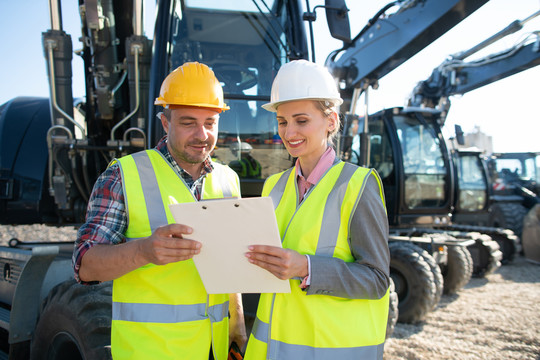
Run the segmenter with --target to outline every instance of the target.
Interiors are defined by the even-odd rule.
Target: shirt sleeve
[[[350,247],[353,255],[356,260],[348,263],[338,258],[312,255],[310,257],[311,262],[310,285],[307,289],[307,294],[325,294],[339,297],[355,299],[378,299],[384,296],[389,286],[389,277],[390,255],[388,245],[389,226],[384,204],[381,200],[379,184],[374,174],[367,179],[366,186],[353,215],[349,231]]]
[[[125,210],[125,203],[122,183],[119,165],[116,163],[106,169],[97,180],[94,186],[88,205],[85,223],[79,228],[72,258],[72,262],[75,278],[79,282],[85,284],[91,284],[80,281],[79,274],[81,262],[84,255],[90,248],[98,244],[118,244],[126,241],[124,234],[127,227],[127,216]]]

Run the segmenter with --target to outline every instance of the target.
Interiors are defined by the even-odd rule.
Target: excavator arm
[[[467,57],[504,37],[521,29],[524,22],[536,16],[540,15],[540,11],[523,21],[515,21],[506,28],[467,51],[452,55],[434,70],[428,79],[418,83],[409,102],[409,106],[419,107],[439,108],[442,113],[441,119],[443,123],[450,104],[447,97],[458,94],[463,94],[533,67],[540,65],[540,31],[533,32],[529,36],[512,47],[503,51],[472,61],[463,61]]]
[[[341,95],[344,100],[343,106],[351,114],[355,113],[356,103],[362,92],[366,91],[370,87],[377,88],[379,79],[389,73],[433,42],[487,2],[487,0],[399,0],[391,2],[375,14],[352,41],[344,43],[343,47],[333,52],[327,57],[326,64],[335,79],[339,82]],[[360,164],[366,165],[369,158],[369,149],[367,111],[366,107],[364,130],[360,135],[360,149],[361,157]],[[399,5],[399,10],[387,16],[387,11]],[[345,129],[348,125],[349,120],[345,119]]]
[[[456,25],[487,2],[489,0],[413,0],[409,1],[395,1],[390,3],[382,9],[371,19],[363,30],[349,43],[329,55],[325,64],[340,82],[346,98],[351,98],[345,95],[356,88],[367,88],[367,86],[376,86],[378,80],[402,64]],[[397,5],[401,6],[398,11],[386,17],[386,11]]]

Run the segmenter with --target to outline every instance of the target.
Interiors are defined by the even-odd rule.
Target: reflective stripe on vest
[[[146,151],[133,154],[133,158],[138,171],[146,205],[147,212],[152,232],[159,227],[164,225],[164,222],[167,218],[165,209],[161,200],[162,196],[159,188],[155,172],[147,152]]]
[[[226,359],[228,343],[228,294],[207,295],[192,259],[159,266],[148,264],[113,281],[113,317],[111,337],[112,352],[114,359],[146,359],[150,358],[171,359],[180,357],[191,358],[207,358],[211,339],[215,358],[219,360]],[[174,222],[169,206],[171,196],[177,203],[197,201],[187,186],[159,151],[148,150],[118,159],[121,169],[128,222],[128,227],[125,234],[128,241],[149,236],[159,227]],[[226,196],[239,196],[238,177],[230,168],[214,163],[214,170],[206,176],[203,185],[203,198],[208,199]]]
[[[383,344],[377,345],[343,348],[315,348],[303,345],[289,344],[270,339],[270,349],[279,349],[279,355],[274,352],[272,357],[269,353],[267,359],[322,359],[336,360],[343,359],[375,359],[382,358],[383,350]],[[259,321],[255,321],[252,330],[252,334],[254,338],[262,342],[268,343],[269,335],[269,324]]]
[[[382,359],[388,308],[388,294],[377,300],[347,299],[324,295],[308,295],[299,289],[300,280],[291,280],[291,294],[262,294],[245,359],[378,359]],[[338,161],[323,177],[298,206],[297,197],[296,175],[293,168],[269,178],[265,184],[262,195],[272,197],[284,246],[292,248],[303,253],[337,257],[347,262],[355,261],[348,244],[348,229],[350,220],[363,191],[368,177],[372,175],[381,183],[376,172]],[[318,238],[316,245],[312,237]]]
[[[204,320],[209,317],[212,322],[220,322],[228,316],[228,304],[224,303],[210,306],[206,309],[206,304],[178,305],[162,304],[136,303],[129,303],[113,302],[113,315],[112,320],[139,322],[168,323],[175,323]]]
[[[335,209],[339,209],[343,201],[347,184],[355,173],[357,168],[346,162],[334,186],[328,195],[327,201],[323,213],[323,223],[326,225],[321,228],[317,245],[316,255],[320,254],[322,249],[331,247],[335,247],[339,230],[341,213],[335,211]],[[269,195],[273,201],[275,210],[277,208],[284,193],[287,182],[291,172],[295,168],[291,168],[281,176],[276,185],[271,191]],[[360,190],[359,195],[363,192],[366,182],[364,181]],[[366,178],[371,174],[371,170],[366,176]]]

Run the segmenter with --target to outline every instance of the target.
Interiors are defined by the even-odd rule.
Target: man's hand
[[[249,246],[250,252],[246,253],[249,262],[267,270],[280,279],[284,280],[296,277],[300,277],[302,278],[308,275],[308,264],[306,256],[299,253],[293,250],[270,246],[260,245]]]
[[[229,323],[229,347],[233,341],[237,344],[242,352],[245,352],[246,347],[247,343],[247,338],[243,307],[241,295],[239,292],[235,294],[229,294],[229,312],[230,316]]]
[[[139,249],[140,253],[147,262],[157,265],[164,265],[170,263],[191,259],[195,255],[199,254],[202,244],[196,241],[184,238],[184,235],[188,235],[193,232],[192,228],[185,225],[177,224],[171,224],[157,228],[150,237],[140,240]]]
[[[116,279],[125,274],[150,263],[160,265],[191,259],[195,255],[199,253],[202,245],[198,242],[183,237],[190,234],[194,231],[188,226],[177,224],[172,224],[157,228],[150,237],[131,241],[117,245],[96,245],[89,249],[83,256],[79,273],[80,278],[85,281],[107,281]]]

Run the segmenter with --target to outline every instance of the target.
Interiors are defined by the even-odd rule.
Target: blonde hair
[[[336,126],[328,133],[327,137],[327,141],[330,146],[334,146],[334,140],[340,128],[341,124],[339,114],[337,107],[331,102],[327,100],[313,100],[315,105],[318,110],[320,110],[325,117],[330,117],[334,112],[336,115]]]

